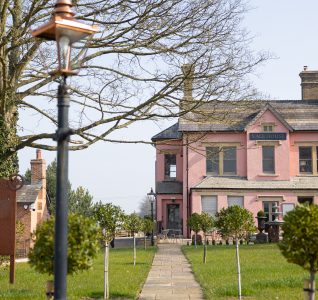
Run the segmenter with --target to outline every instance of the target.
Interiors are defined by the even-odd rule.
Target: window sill
[[[218,174],[212,173],[208,173],[203,177],[207,178],[206,177],[214,176],[212,177],[239,177],[239,175],[235,174],[226,174],[228,173],[224,174]]]
[[[270,174],[263,173],[262,174],[258,174],[259,177],[277,177],[280,175],[278,174],[272,174],[268,173]]]
[[[295,176],[300,177],[317,177],[318,175],[318,174],[308,173],[302,173]]]

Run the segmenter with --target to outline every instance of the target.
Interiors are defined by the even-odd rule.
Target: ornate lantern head
[[[47,40],[55,40],[57,44],[58,69],[52,73],[65,76],[75,75],[78,71],[72,70],[71,62],[78,65],[79,56],[72,57],[72,45],[99,31],[97,27],[81,23],[74,18],[75,13],[71,10],[72,4],[72,0],[57,0],[54,11],[53,11],[51,20],[38,28],[32,31],[32,35],[35,37],[43,38]]]

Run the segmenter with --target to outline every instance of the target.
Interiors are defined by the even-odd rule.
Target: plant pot
[[[47,300],[54,300],[54,282],[53,280],[49,280],[48,282],[47,280],[46,287],[46,294]]]
[[[265,224],[267,217],[256,217],[258,222],[258,230],[262,233],[263,230],[265,230]]]

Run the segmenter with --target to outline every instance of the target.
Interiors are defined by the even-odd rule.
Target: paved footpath
[[[180,244],[158,244],[158,250],[154,258],[152,266],[138,300],[155,300],[159,299],[161,300],[178,299],[183,300],[188,299],[203,300],[203,294],[199,285],[195,280],[189,263],[181,251],[181,247]]]

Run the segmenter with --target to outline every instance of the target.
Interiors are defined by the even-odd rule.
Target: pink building
[[[307,201],[318,203],[318,71],[305,71],[301,72],[302,100],[282,100],[242,102],[225,101],[215,107],[215,104],[206,104],[200,107],[200,112],[193,111],[180,118],[177,123],[156,135],[152,139],[156,146],[156,218],[160,228],[169,229],[181,229],[186,237],[190,235],[186,221],[192,213],[204,211],[214,215],[222,208],[236,204],[249,209],[255,217],[259,210],[264,210],[270,222],[275,218],[273,209],[274,203],[279,203],[279,209],[283,216],[296,205]],[[224,116],[219,119],[214,116]]]

